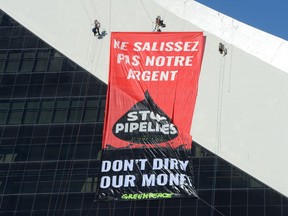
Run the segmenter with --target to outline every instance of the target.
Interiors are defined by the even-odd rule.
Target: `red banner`
[[[104,138],[103,139],[103,149],[108,144],[118,147],[126,147],[128,139],[124,140],[116,137],[122,136],[126,137],[141,133],[148,136],[155,134],[161,130],[164,135],[174,135],[177,126],[178,134],[170,144],[175,147],[182,143],[183,135],[186,139],[190,139],[190,130],[197,92],[199,75],[202,61],[204,41],[203,32],[198,32],[189,33],[113,33],[111,40],[110,68],[108,92],[108,101],[106,109]],[[148,116],[156,119],[162,117],[147,111],[127,113],[135,104],[145,99],[145,91],[149,96],[166,115],[171,120],[172,124],[159,126],[152,128],[146,123]],[[119,121],[127,112],[126,121],[121,123]],[[134,147],[142,147],[142,145],[130,143]],[[158,146],[162,144],[166,145],[166,141],[157,144]],[[191,148],[191,145],[187,144],[186,148]],[[143,141],[145,146],[149,143]]]
[[[110,68],[103,138],[103,160],[101,170],[100,188],[99,192],[104,199],[114,199],[109,195],[105,194],[105,189],[115,195],[115,187],[113,188],[113,179],[109,178],[108,173],[114,176],[118,172],[131,171],[129,175],[126,173],[123,178],[127,177],[126,182],[127,188],[137,187],[139,191],[131,193],[120,191],[115,199],[123,199],[128,194],[134,199],[132,194],[142,194],[146,191],[145,187],[149,185],[149,193],[155,194],[159,190],[159,186],[164,186],[167,178],[167,185],[170,176],[160,177],[164,182],[157,184],[157,172],[154,177],[148,176],[145,184],[142,177],[131,175],[136,169],[132,167],[137,163],[138,171],[142,172],[148,169],[153,172],[159,168],[166,173],[175,169],[179,185],[193,186],[189,176],[185,174],[177,173],[181,168],[186,174],[189,162],[186,157],[189,153],[192,143],[190,131],[197,93],[198,83],[202,60],[205,40],[202,32],[178,32],[176,33],[112,33],[111,37],[110,60]],[[126,157],[114,158],[118,156],[108,150],[125,150],[134,151],[133,156],[139,147],[147,152],[134,160]],[[159,151],[165,150],[165,155],[159,156],[159,161],[154,158],[147,159],[141,158],[152,152]],[[174,192],[170,187],[168,195],[181,197],[186,195],[175,193],[180,190],[176,188]],[[179,148],[184,149],[184,157],[171,151]],[[155,190],[150,190],[154,180]],[[180,175],[182,175],[181,185],[179,182]],[[169,187],[175,186],[170,182]],[[108,160],[107,155],[113,157]],[[125,180],[122,179],[123,185],[125,185]],[[195,191],[191,192],[195,197]],[[124,167],[125,162],[128,167]],[[143,191],[139,190],[143,186]]]

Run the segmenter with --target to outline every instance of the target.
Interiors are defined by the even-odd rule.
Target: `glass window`
[[[17,85],[19,86],[14,86],[13,92],[13,96],[11,97],[18,98],[26,97],[28,88],[28,85]]]
[[[42,85],[29,85],[28,93],[27,97],[37,97],[38,95],[38,98],[41,94],[43,85],[42,87]]]
[[[95,132],[94,130],[95,135],[102,135],[103,131],[103,124],[100,123],[96,125]]]
[[[46,137],[49,131],[49,126],[47,125],[42,125],[40,126],[34,127],[33,137]]]
[[[9,15],[3,14],[2,20],[0,20],[2,26],[13,26],[14,25],[14,21],[8,16]],[[0,15],[2,15],[1,13]]]
[[[13,36],[21,36],[25,35],[26,29],[20,26],[15,26],[13,29]]]
[[[30,84],[39,84],[37,85],[42,84],[43,84],[44,79],[45,75],[46,74],[32,74],[31,77]]]
[[[8,112],[6,111],[1,111],[0,109],[0,124],[5,124],[6,123],[7,115]]]
[[[46,71],[47,63],[47,59],[35,59],[35,66],[34,71],[38,72],[42,72]]]
[[[69,100],[67,99],[65,100],[57,100],[56,103],[56,107],[59,108],[68,108],[69,106]]]
[[[106,105],[106,98],[102,98],[100,102],[100,107],[105,107]]]
[[[80,83],[84,80],[87,80],[87,75],[86,74],[82,72],[76,71],[74,74],[74,82],[76,83]]]
[[[53,122],[56,123],[61,123],[66,122],[68,110],[56,110],[54,116]]]
[[[13,91],[13,86],[1,86],[0,84],[0,98],[9,98],[11,97],[12,89]]]
[[[243,188],[247,187],[248,184],[247,179],[248,181],[247,175],[246,175],[242,172],[238,170],[235,168],[233,168],[232,173],[232,180],[231,178],[232,183],[232,187],[235,188]]]
[[[230,188],[231,186],[231,172],[229,171],[223,170],[217,170],[216,183],[216,187],[219,188]],[[219,167],[217,168],[219,169]]]
[[[70,123],[73,123],[80,122],[81,118],[81,116],[82,110],[80,109],[72,109],[69,111],[68,120],[66,120]]]
[[[28,182],[22,182],[21,193],[35,193],[36,191],[37,182],[35,181],[30,181]]]
[[[87,94],[92,96],[93,94],[93,96],[98,95],[99,95],[99,91],[100,89],[94,86],[96,85],[94,83],[90,83],[89,85]]]
[[[26,106],[28,108],[37,109],[39,107],[40,103],[39,101],[27,101]]]
[[[97,109],[86,109],[84,115],[83,121],[86,122],[95,122],[97,118]]]
[[[11,51],[8,56],[9,56],[9,59],[20,59],[21,57],[21,51]]]
[[[0,28],[0,37],[10,37],[12,32],[12,28],[14,27],[7,27],[5,28]]]
[[[50,46],[42,40],[40,39],[38,43],[38,48],[50,48]]]
[[[87,107],[98,107],[99,105],[99,99],[87,99],[86,106]]]
[[[48,58],[50,54],[50,49],[42,49],[44,50],[39,50],[37,54],[37,57],[40,58]]]
[[[98,121],[100,122],[104,122],[104,117],[105,113],[104,110],[106,109],[100,109],[100,111],[98,117]]]
[[[8,119],[8,124],[19,124],[21,123],[23,111],[13,110],[15,111],[11,111],[9,116]]]
[[[3,109],[9,109],[10,103],[9,101],[0,101],[0,110]]]
[[[232,190],[231,193],[231,205],[236,206],[234,205],[239,205],[239,206],[243,205],[243,206],[247,205],[247,199],[248,195],[247,194],[247,190],[245,189],[240,189],[236,190]]]
[[[64,128],[67,126],[63,125],[54,125],[50,127],[49,132],[49,137],[55,137],[53,136],[61,137],[63,134]]]
[[[58,84],[57,87],[57,96],[69,96],[71,95],[71,91],[72,85],[70,84]]]
[[[35,35],[34,34],[28,30],[25,32],[25,36],[27,37],[31,37]]]
[[[1,83],[1,85],[14,85],[15,81],[15,76],[14,75],[10,75],[4,74],[6,75],[2,75],[2,80],[0,81]]]
[[[95,125],[93,124],[84,124],[83,126],[82,124],[79,132],[80,137],[81,136],[89,136],[89,137],[93,134],[95,127]]]
[[[20,64],[20,60],[8,60],[6,67],[6,71],[7,73],[18,72],[18,69]]]
[[[45,148],[42,146],[31,146],[29,154],[29,160],[31,161],[36,160],[34,161],[40,160],[42,159],[43,153]]]
[[[25,137],[30,138],[33,134],[34,127],[32,126],[23,126],[25,127],[21,127],[19,131],[19,137]]]
[[[85,159],[89,158],[91,147],[91,145],[83,144],[79,145],[76,146],[77,149],[75,153],[75,159]]]
[[[55,96],[57,88],[57,83],[54,84],[46,85],[43,86],[42,97],[50,97]]]
[[[27,110],[24,115],[24,119],[23,123],[25,124],[29,124],[36,123],[37,119],[38,111],[36,110],[37,111],[33,110]]]
[[[7,53],[6,51],[0,51],[0,60],[6,59]]]
[[[215,190],[215,199],[214,197],[215,205],[218,206],[229,206],[230,204],[231,197],[230,196],[231,191],[229,190]]]
[[[49,199],[50,201],[51,194],[40,194],[42,193],[46,193],[51,191],[52,186],[52,182],[39,182],[38,188],[37,189],[37,193],[41,193],[36,195],[35,200],[33,211],[35,214],[35,215],[42,216],[47,215],[47,210],[50,204]],[[44,210],[44,213],[46,214],[39,214],[34,210]],[[47,189],[44,188],[47,187]],[[42,189],[43,187],[43,191]]]
[[[61,144],[62,140],[62,137],[60,136],[55,137],[51,137],[49,136],[47,140],[47,144],[58,144],[58,146],[60,142]]]
[[[18,154],[14,154],[13,151],[13,149],[6,148],[5,150],[5,148],[1,148],[0,164],[1,163],[6,162],[4,163],[10,162],[14,162],[17,155]],[[1,171],[0,173],[1,175]]]
[[[6,38],[1,38],[0,41],[0,47],[3,49],[8,49],[9,45],[10,37],[4,37]]]
[[[267,189],[265,192],[265,204],[268,205],[280,205],[281,203],[281,195],[277,192],[271,189]]]
[[[81,190],[81,192],[96,192],[97,178],[98,177],[88,177]]]
[[[67,160],[71,157],[72,153],[70,149],[72,149],[67,147],[69,146],[64,145],[66,146],[62,145],[59,156],[59,160]]]
[[[62,65],[62,71],[73,71],[76,69],[74,67],[76,66],[72,64],[69,63],[71,62],[67,62],[67,59],[64,59]]]
[[[50,123],[51,121],[52,114],[52,110],[42,110],[40,113],[38,122],[41,123]]]
[[[73,99],[71,102],[71,107],[83,107],[83,103],[84,105],[83,101],[84,103],[83,99]]]
[[[272,206],[266,205],[265,207],[265,215],[267,216],[285,215],[287,214],[282,214],[281,211],[283,207],[285,210],[286,209],[287,212],[287,207],[286,205],[285,208],[284,207],[285,206],[282,207],[281,204],[276,205],[278,206]],[[253,212],[250,214],[250,210],[249,212],[249,216],[250,215],[255,215],[254,213],[256,212]],[[258,215],[264,215],[264,214],[261,214],[261,210]]]
[[[73,84],[72,89],[72,95],[79,96],[81,96],[82,85],[80,84]]]
[[[68,73],[61,73],[59,79],[59,83],[72,83],[73,79],[74,73],[70,73],[72,72]]]
[[[106,96],[107,92],[107,86],[103,86],[102,84],[102,87],[99,93],[97,94],[101,95]],[[208,155],[208,152],[207,153]]]
[[[23,58],[34,58],[35,56],[35,52],[33,49],[32,51],[28,50],[24,50],[23,53]]]
[[[102,147],[101,149],[101,144],[97,143],[94,144],[96,145],[92,145],[91,155],[91,159],[100,159],[101,157],[101,153]],[[102,139],[98,137],[98,140],[100,140]]]
[[[42,181],[40,182],[39,182],[37,190],[37,193],[48,193],[52,191],[53,185],[54,182],[50,181]],[[44,203],[47,202],[47,200],[43,200],[43,202],[45,202],[40,204],[42,205],[40,206],[44,206],[45,204]],[[38,202],[38,204],[39,206],[40,202]],[[49,205],[49,203],[46,204],[47,205]]]
[[[12,49],[17,49],[22,48],[24,39],[23,37],[11,37],[10,40],[9,48]]]
[[[11,186],[7,188],[6,186],[6,190],[5,193],[10,194],[8,193],[14,194],[19,193],[21,188],[21,183],[19,178],[10,178],[8,181],[12,182],[10,184]]]
[[[54,102],[55,104],[54,100],[44,100],[43,102],[42,100],[41,107],[44,108],[53,108],[54,106]]]
[[[261,188],[265,186],[257,180],[250,177],[249,180],[249,187],[254,188]]]
[[[31,72],[33,71],[33,67],[34,61],[33,59],[23,59],[21,62],[20,68],[20,72],[27,73],[27,72]]]
[[[37,37],[25,37],[24,43],[23,44],[23,48],[32,48],[37,47],[38,39]]]
[[[57,160],[58,158],[60,147],[60,145],[51,145],[47,146],[45,151],[44,154],[44,159],[47,160]]]
[[[30,78],[30,74],[20,74],[16,76],[13,75],[11,76],[16,77],[16,81],[15,85],[25,85],[29,84]]]
[[[17,126],[13,126],[11,127],[5,127],[3,132],[2,134],[2,138],[7,137],[7,138],[10,137],[8,138],[12,137],[12,138],[14,137],[15,139],[15,135],[18,134],[19,127]]]
[[[212,187],[213,177],[213,173],[211,172],[203,172],[203,171],[198,174],[200,174],[199,179],[199,187],[201,187],[203,189],[210,188]]]
[[[62,65],[62,63],[63,59],[61,58],[56,58],[54,59],[50,59],[49,65],[48,67],[48,71],[53,72],[61,71]]]
[[[5,64],[5,60],[0,60],[0,73],[3,73],[4,71]]]
[[[59,73],[52,73],[50,74],[46,73],[45,76],[45,84],[54,84],[58,82],[59,77]]]
[[[57,58],[62,57],[62,54],[56,50],[51,50],[50,56],[53,58]]]
[[[11,102],[11,108],[14,109],[23,109],[24,107],[24,103],[25,105],[24,101],[13,101],[15,102]]]

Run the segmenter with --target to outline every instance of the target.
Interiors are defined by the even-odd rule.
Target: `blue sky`
[[[274,35],[284,39],[288,41],[288,0],[276,0],[272,1],[264,0],[195,0],[198,2],[222,13],[242,22]]]

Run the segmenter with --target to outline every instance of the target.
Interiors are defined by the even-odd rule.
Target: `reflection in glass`
[[[70,109],[67,121],[70,123],[73,123],[80,122],[81,118],[82,110],[80,109]]]
[[[27,71],[27,73],[31,72],[33,68],[34,60],[30,59],[24,59],[26,60],[22,60],[20,68],[20,72],[26,73]]]
[[[49,65],[48,67],[48,71],[51,72],[56,72],[61,70],[62,66],[62,60],[64,59],[60,58],[55,58],[57,59],[50,59]]]
[[[54,116],[53,122],[56,123],[61,123],[66,122],[68,110],[56,110]]]
[[[37,111],[33,110],[27,110],[25,113],[23,123],[25,124],[29,124],[36,123],[37,119],[38,111],[36,110]]]
[[[47,59],[35,59],[35,69],[34,67],[35,72],[45,72],[47,67],[47,61],[48,63]]]
[[[26,106],[28,108],[33,108],[37,109],[39,106],[40,102],[38,101],[27,101]]]
[[[53,108],[54,106],[54,102],[55,104],[54,100],[43,100],[41,106],[43,108]]]
[[[0,61],[0,73],[3,73],[4,71],[5,61],[1,60]]]
[[[6,122],[7,117],[8,113],[8,111],[0,111],[0,124],[5,124]]]
[[[42,110],[40,113],[38,122],[41,123],[49,123],[51,122],[52,114],[52,110]]]
[[[14,73],[18,71],[18,69],[20,62],[19,60],[9,60],[8,62],[7,60],[6,72],[9,73]]]
[[[98,113],[97,109],[86,109],[84,113],[83,121],[86,122],[95,122],[97,119],[97,111]]]
[[[22,120],[22,118],[23,110],[18,110],[20,111],[15,110],[14,111],[10,111],[10,114],[8,118],[8,124],[20,124]]]

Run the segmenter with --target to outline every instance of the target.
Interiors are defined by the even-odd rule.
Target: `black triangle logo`
[[[143,144],[157,144],[165,142],[172,140],[178,136],[178,131],[177,127],[173,124],[171,120],[157,105],[153,100],[148,91],[144,92],[145,99],[138,102],[115,123],[112,129],[114,135],[120,139],[123,140],[134,143]]]

